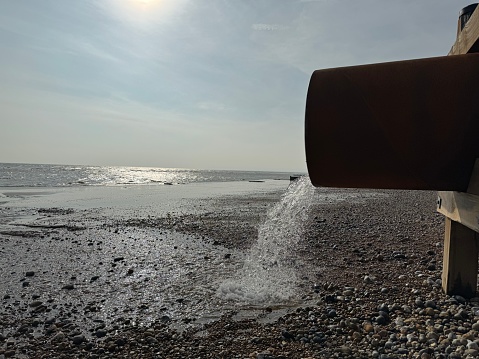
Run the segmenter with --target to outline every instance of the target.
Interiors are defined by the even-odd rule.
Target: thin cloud
[[[105,50],[98,47],[89,42],[85,41],[76,41],[72,43],[77,50],[77,54],[84,55],[107,61],[114,62],[120,64],[125,62],[118,57],[113,55]]]
[[[259,24],[254,24],[250,27],[254,30],[259,31],[274,31],[285,30],[289,29],[289,26],[282,25],[278,24],[271,24],[257,23]]]

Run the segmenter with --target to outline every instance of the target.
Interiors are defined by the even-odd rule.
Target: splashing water
[[[236,278],[224,281],[220,286],[217,292],[218,296],[228,300],[233,300],[250,304],[280,304],[295,297],[297,285],[297,279],[294,254],[295,246],[302,238],[304,224],[311,206],[315,188],[310,183],[309,177],[301,177],[290,185],[287,192],[283,195],[281,199],[267,214],[266,220],[260,225],[256,244],[252,247],[247,255],[242,269],[236,274]]]

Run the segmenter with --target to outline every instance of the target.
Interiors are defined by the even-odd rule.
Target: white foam
[[[221,283],[216,294],[223,299],[252,304],[278,304],[293,299],[297,291],[297,276],[295,266],[296,259],[294,255],[295,245],[301,240],[303,232],[303,225],[308,215],[308,211],[311,205],[314,192],[314,188],[311,184],[308,177],[302,177],[291,184],[287,191],[276,205],[268,212],[266,220],[260,225],[256,244],[252,247],[247,255],[243,266],[234,277]]]

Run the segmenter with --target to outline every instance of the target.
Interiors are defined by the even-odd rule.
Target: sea
[[[255,181],[278,180],[288,180],[293,173],[287,172],[218,170],[205,170],[174,168],[140,167],[108,166],[67,165],[49,164],[34,164],[0,163],[0,187],[61,187],[84,186],[113,186],[136,185],[178,185],[194,183],[215,182]]]

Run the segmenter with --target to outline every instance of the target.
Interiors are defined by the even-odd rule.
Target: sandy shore
[[[37,358],[240,358],[433,358],[478,357],[479,300],[444,296],[440,289],[443,219],[435,210],[435,193],[427,192],[317,189],[304,223],[301,241],[291,244],[290,255],[298,278],[295,298],[279,302],[250,304],[229,301],[218,295],[218,288],[225,279],[235,276],[258,237],[258,228],[284,191],[279,186],[265,191],[198,198],[192,195],[183,209],[154,211],[151,207],[128,204],[120,213],[113,206],[72,206],[79,201],[51,202],[9,202],[0,206],[2,229],[0,233],[2,280],[0,284],[0,357]]]

